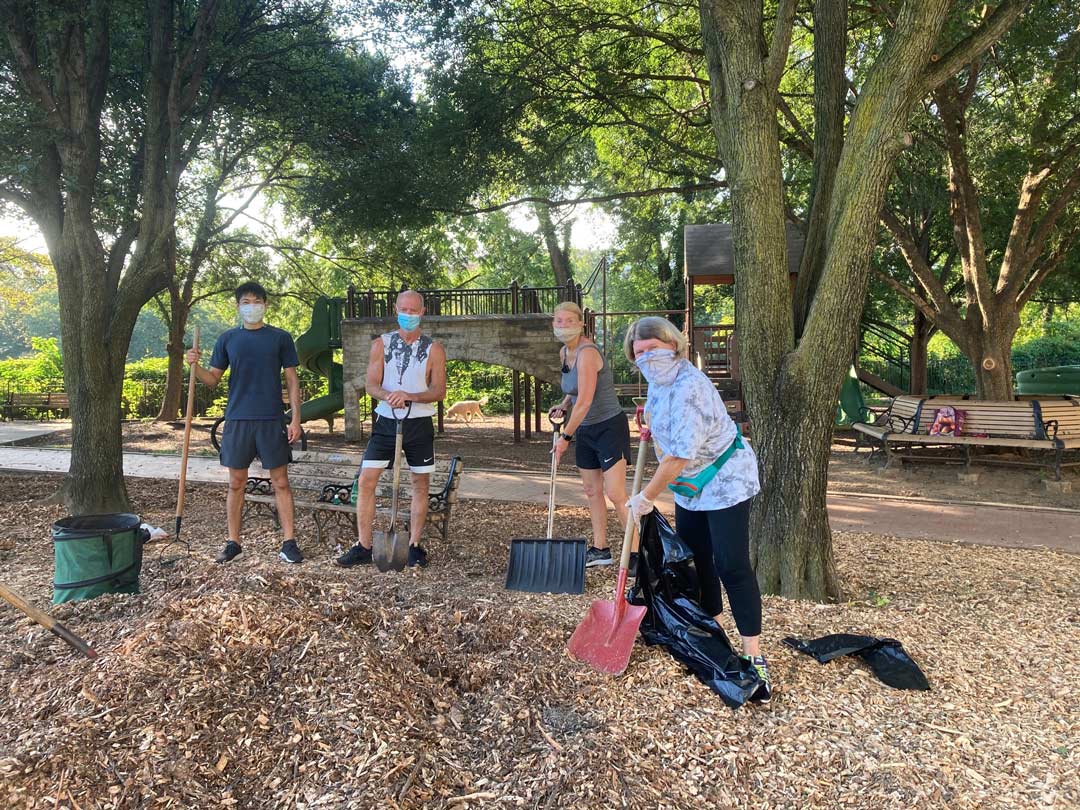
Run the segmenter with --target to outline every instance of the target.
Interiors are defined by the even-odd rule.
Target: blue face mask
[[[397,313],[397,320],[399,327],[407,332],[415,331],[419,327],[422,316],[402,313]]]
[[[675,379],[678,373],[680,361],[673,349],[654,349],[643,353],[636,358],[635,363],[638,368],[649,384],[664,385],[670,385]]]

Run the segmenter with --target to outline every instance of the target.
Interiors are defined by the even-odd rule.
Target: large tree
[[[0,0],[0,17],[6,34],[0,46],[0,201],[19,206],[40,228],[57,272],[66,385],[71,395],[73,426],[72,463],[63,493],[72,512],[114,511],[128,507],[121,469],[120,395],[128,343],[139,311],[152,297],[174,285],[179,316],[184,314],[188,270],[198,269],[221,238],[231,215],[220,211],[218,194],[243,144],[257,144],[269,169],[252,187],[265,188],[288,144],[302,147],[292,159],[300,169],[296,191],[303,213],[348,233],[364,226],[413,223],[434,215],[416,203],[431,196],[454,203],[470,189],[473,141],[487,142],[477,129],[499,118],[501,107],[482,103],[480,87],[472,95],[436,71],[428,79],[429,95],[420,100],[378,60],[339,41],[349,20],[339,18],[337,5],[321,0],[148,0],[92,0],[79,6]],[[180,239],[177,230],[181,201],[194,194],[192,228]],[[225,175],[212,168],[210,141],[226,140]],[[177,318],[170,338],[176,355],[184,318]],[[191,182],[191,169],[202,165],[207,183]],[[437,164],[444,173],[433,180],[427,168]]]
[[[938,163],[913,181],[895,207],[887,205],[882,218],[906,262],[906,273],[878,272],[881,279],[912,302],[919,322],[932,324],[955,342],[972,363],[979,398],[1007,399],[1013,395],[1012,342],[1021,323],[1020,312],[1080,243],[1080,114],[1076,113],[1080,84],[1080,9],[1066,0],[1042,0],[994,53],[974,61],[962,77],[951,77],[934,91],[927,107],[926,135],[934,143]]]
[[[753,512],[752,527],[758,579],[767,590],[793,597],[821,598],[838,594],[825,501],[826,480],[835,403],[856,342],[880,213],[896,158],[911,141],[907,129],[912,107],[951,79],[1012,26],[1025,3],[1006,0],[967,30],[967,6],[958,4],[951,19],[949,0],[906,0],[895,9],[877,5],[879,34],[847,48],[848,5],[840,0],[813,0],[814,179],[809,204],[807,243],[794,314],[791,303],[785,230],[786,211],[777,93],[789,59],[797,3],[781,0],[768,20],[763,3],[732,0],[701,0],[701,21],[709,70],[712,121],[730,191],[744,389],[755,439],[764,485]],[[857,97],[849,116],[844,103],[851,89]]]
[[[125,358],[132,330],[141,308],[175,273],[177,197],[183,175],[198,154],[217,116],[244,83],[286,53],[330,48],[330,6],[321,2],[257,0],[205,0],[201,2],[94,0],[81,4],[50,4],[3,0],[0,11],[5,36],[0,47],[0,75],[4,124],[0,147],[0,198],[21,208],[41,230],[57,274],[66,387],[70,393],[73,423],[72,463],[63,491],[67,506],[76,513],[122,511],[128,504],[122,469],[120,403]]]

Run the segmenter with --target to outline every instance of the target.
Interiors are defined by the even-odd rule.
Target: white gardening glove
[[[633,513],[636,520],[639,520],[650,513],[654,510],[654,502],[646,497],[642,491],[630,497],[626,505]]]

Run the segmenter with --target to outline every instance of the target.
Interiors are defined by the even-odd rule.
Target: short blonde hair
[[[633,343],[639,340],[656,339],[666,343],[674,344],[676,355],[685,356],[687,348],[687,340],[684,334],[673,324],[665,318],[657,316],[648,316],[639,319],[629,326],[624,339],[624,347],[625,355],[632,364],[635,359],[633,348]]]
[[[568,311],[575,314],[579,321],[583,321],[583,311],[579,305],[570,301],[564,301],[555,306],[553,311],[553,315],[562,311]]]

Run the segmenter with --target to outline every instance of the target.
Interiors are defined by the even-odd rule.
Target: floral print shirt
[[[680,475],[690,478],[716,460],[736,438],[736,427],[712,382],[686,359],[681,359],[675,380],[669,385],[649,385],[645,408],[645,420],[652,433],[656,455],[661,461],[666,454],[690,460]],[[760,491],[756,456],[744,436],[744,448],[736,451],[696,497],[674,495],[677,505],[692,511],[720,510],[733,506],[750,498]]]

